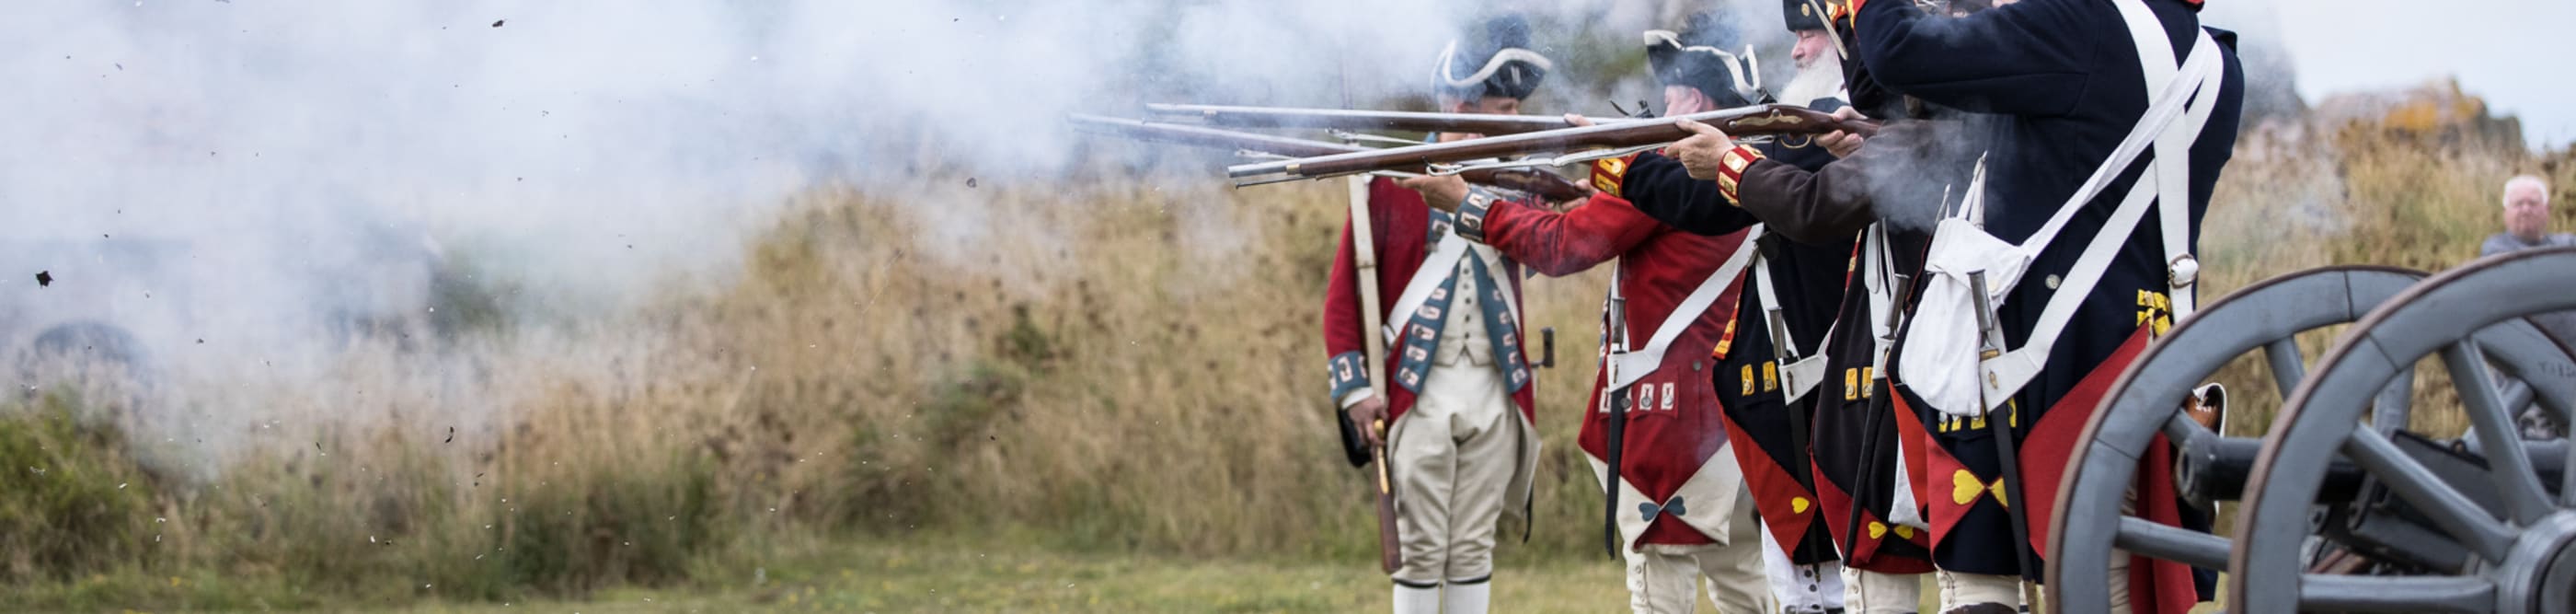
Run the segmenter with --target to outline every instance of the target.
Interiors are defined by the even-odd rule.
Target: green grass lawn
[[[873,541],[801,547],[776,559],[772,566],[736,569],[727,577],[704,577],[704,587],[662,590],[629,589],[604,592],[581,602],[422,604],[399,611],[473,613],[535,611],[628,612],[832,611],[865,612],[1343,612],[1388,610],[1389,584],[1371,561],[1271,561],[1240,559],[1209,560],[1126,554],[1080,554],[1021,545],[931,544]],[[1605,559],[1553,562],[1506,562],[1495,583],[1497,610],[1519,612],[1598,612],[1622,609],[1625,597],[1617,566]]]
[[[1175,556],[1081,552],[978,536],[974,538],[819,540],[781,546],[769,557],[744,557],[765,562],[728,570],[700,565],[695,579],[680,587],[612,589],[583,599],[492,602],[407,602],[391,606],[386,598],[309,596],[268,581],[246,586],[216,575],[158,579],[126,574],[21,595],[42,603],[75,604],[82,611],[151,612],[112,605],[145,594],[161,594],[158,603],[232,604],[227,609],[256,611],[276,607],[302,610],[418,613],[827,611],[832,612],[1383,612],[1389,609],[1389,584],[1371,560],[1340,561],[1242,558],[1201,559]],[[1497,612],[1600,612],[1624,610],[1626,597],[1618,566],[1598,556],[1573,558],[1506,551],[1496,576],[1494,602]],[[1927,580],[1922,611],[1934,611],[1938,595]],[[2202,604],[2195,612],[2216,611],[2214,604]],[[1703,599],[1701,612],[1716,611]]]
[[[528,611],[605,612],[719,612],[754,611],[911,612],[1383,612],[1389,610],[1389,583],[1370,561],[1204,560],[1152,555],[1077,553],[1024,545],[925,544],[871,541],[808,547],[780,558],[777,567],[740,570],[731,588],[611,591],[587,601],[492,604],[426,604],[399,611],[475,614]],[[1623,612],[1627,599],[1618,566],[1604,559],[1526,561],[1507,554],[1495,578],[1495,612]],[[1937,590],[1927,578],[1921,612],[1937,611]],[[2215,612],[2218,605],[2203,603],[2193,612]],[[1716,612],[1703,595],[1699,612]]]

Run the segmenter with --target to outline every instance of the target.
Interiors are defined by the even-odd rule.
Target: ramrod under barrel
[[[1865,136],[1875,134],[1878,124],[1865,120],[1841,120],[1811,109],[1786,105],[1758,105],[1693,114],[1651,121],[1633,121],[1428,144],[1233,166],[1228,168],[1229,176],[1236,178],[1276,174],[1315,178],[1547,153],[1563,153],[1648,146],[1679,141],[1695,133],[1677,124],[1684,120],[1710,124],[1734,136],[1817,135],[1843,130]]]
[[[1285,156],[1312,156],[1375,151],[1359,146],[1213,128],[1071,113],[1066,119],[1079,131],[1116,135],[1139,140],[1190,146],[1230,149]],[[1564,201],[1584,197],[1587,193],[1581,185],[1549,171],[1526,168],[1488,168],[1468,170],[1457,174],[1468,182],[1531,193],[1552,201]],[[1411,173],[1425,170],[1417,167],[1408,169],[1379,169],[1390,171]]]

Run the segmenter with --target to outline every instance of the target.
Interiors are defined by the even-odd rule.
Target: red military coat
[[[1708,356],[1733,318],[1742,282],[1740,274],[1708,310],[1692,320],[1663,356],[1658,367],[1628,388],[1632,403],[1624,435],[1618,524],[1632,548],[1640,544],[1704,544],[1726,535],[1742,482],[1709,372],[1716,365]],[[1646,216],[1624,199],[1603,192],[1563,214],[1516,202],[1471,197],[1460,209],[1460,234],[1496,247],[1508,257],[1551,277],[1573,274],[1618,258],[1631,345],[1643,346],[1682,301],[1713,274],[1743,241],[1744,233],[1712,237],[1683,232]],[[1599,471],[1605,468],[1609,398],[1603,395],[1607,373],[1597,374],[1577,443]]]
[[[1350,230],[1346,221],[1335,254],[1323,310],[1322,327],[1334,385],[1332,397],[1337,403],[1346,391],[1365,386],[1387,399],[1390,426],[1415,404],[1416,394],[1391,377],[1402,359],[1401,344],[1404,335],[1388,343],[1389,351],[1384,363],[1368,369],[1357,368],[1366,347],[1356,264]],[[1434,213],[1417,193],[1397,186],[1389,179],[1377,178],[1369,186],[1370,227],[1378,258],[1377,283],[1381,322],[1412,332],[1412,316],[1392,314],[1393,305],[1432,251]],[[1515,312],[1521,300],[1518,264],[1506,261],[1502,270],[1494,272],[1495,281],[1506,284]],[[1519,387],[1510,395],[1525,419],[1535,422],[1533,383]],[[1519,340],[1519,322],[1514,321],[1509,339],[1504,340],[1526,376],[1526,352]]]

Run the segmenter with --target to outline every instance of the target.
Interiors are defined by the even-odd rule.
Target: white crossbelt
[[[1641,349],[1615,354],[1610,357],[1616,378],[1608,383],[1608,390],[1621,389],[1652,373],[1660,366],[1671,343],[1716,301],[1730,283],[1740,275],[1756,253],[1756,242],[1765,230],[1761,224],[1746,230],[1737,250],[1674,309],[1656,329],[1648,344]]]
[[[1937,410],[1954,415],[1971,415],[2001,406],[2038,375],[2059,335],[2132,235],[2150,206],[2158,209],[2168,272],[2168,293],[2176,318],[2189,314],[2197,266],[2189,251],[2189,151],[2215,108],[2224,81],[2220,49],[2206,31],[2200,32],[2190,55],[2178,68],[2166,62],[2173,51],[2160,22],[2137,0],[2116,0],[2140,52],[2151,105],[2130,134],[2039,230],[2018,245],[2004,242],[1983,231],[1983,168],[1971,187],[1962,215],[1941,221],[1926,270],[1925,298],[1898,366],[1912,388]],[[1980,362],[1968,276],[1982,273],[1988,281],[1988,299],[1999,308],[2034,260],[2079,212],[2150,146],[2158,153],[2055,289],[2024,345]]]
[[[2168,295],[2174,319],[2190,315],[2196,265],[2189,251],[2189,150],[2211,115],[2225,76],[2218,65],[2220,52],[2208,33],[2202,32],[2178,79],[2198,78],[2199,83],[2163,87],[2149,123],[2144,123],[2121,146],[2050,223],[2036,243],[2025,242],[2026,253],[2037,254],[2080,206],[2096,195],[2148,145],[2144,142],[2151,136],[2158,155],[2071,268],[2055,295],[2051,296],[2026,344],[1983,362],[1986,407],[1996,408],[2038,375],[2055,343],[2085,298],[2091,294],[2150,206],[2158,210],[2165,260],[2170,267],[2195,269],[2191,271],[2168,270]],[[2163,57],[2172,57],[2160,25],[2146,38],[2169,50]],[[2185,122],[2173,123],[2176,114],[2185,115]],[[2187,111],[2179,100],[2192,98]],[[2132,2],[2119,2],[2126,14]],[[2160,125],[2161,130],[2147,130],[2149,125]]]
[[[1398,334],[1428,298],[1431,292],[1445,285],[1458,264],[1469,250],[1468,242],[1453,231],[1444,234],[1409,280],[1389,313],[1391,317],[1382,325],[1381,334],[1390,343],[1399,338]]]
[[[1799,358],[1793,361],[1783,360],[1779,366],[1783,384],[1781,392],[1787,402],[1794,404],[1816,388],[1824,376],[1826,369],[1826,353],[1822,347],[1812,355],[1800,357],[1794,334],[1782,320],[1782,314],[1767,258],[1757,258],[1753,270],[1766,333],[1774,334],[1773,342],[1777,355]],[[1833,332],[1829,327],[1825,338],[1831,338]]]

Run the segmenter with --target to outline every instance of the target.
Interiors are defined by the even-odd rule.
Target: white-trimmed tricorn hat
[[[1739,51],[1730,50],[1738,43],[1738,33],[1722,13],[1704,12],[1688,16],[1682,31],[1650,30],[1642,35],[1650,66],[1659,84],[1692,87],[1711,97],[1721,107],[1737,107],[1755,103],[1763,98],[1759,62],[1750,44],[1744,44]]]
[[[1471,100],[1491,96],[1525,99],[1531,95],[1553,67],[1553,62],[1530,47],[1528,22],[1518,14],[1508,14],[1487,20],[1467,36],[1448,42],[1435,65],[1432,81],[1434,93],[1463,100]]]

